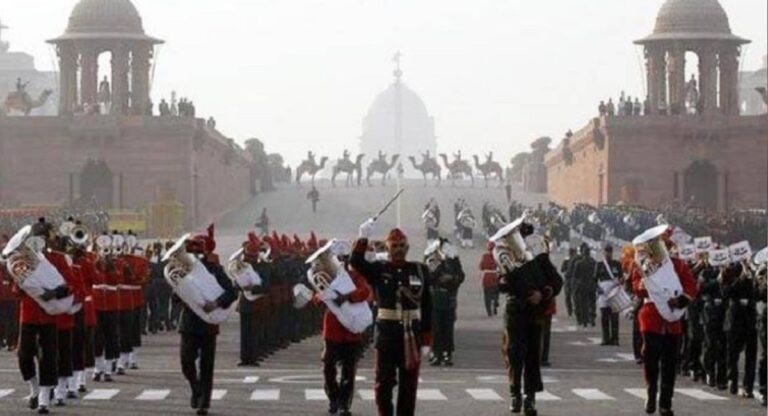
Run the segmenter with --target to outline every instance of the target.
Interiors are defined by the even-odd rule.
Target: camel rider
[[[310,150],[309,152],[308,150],[307,158],[308,162],[314,165],[315,163],[315,154]]]
[[[347,161],[350,160],[350,154],[348,150],[346,148],[343,152],[343,160]]]
[[[457,162],[462,160],[462,157],[461,150],[458,150],[458,151],[454,156]]]
[[[378,153],[378,160],[382,162],[386,163],[386,154],[379,150]]]
[[[18,93],[24,93],[29,82],[22,82],[21,78],[17,78],[16,85],[16,89]]]
[[[428,150],[427,149],[426,153],[423,154],[424,160],[430,160],[431,158],[430,151]]]
[[[491,151],[486,157],[486,163],[489,163],[493,161],[493,151]]]

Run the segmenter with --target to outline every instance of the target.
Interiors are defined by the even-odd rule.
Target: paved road
[[[602,347],[598,345],[598,330],[578,330],[561,305],[553,327],[552,368],[544,371],[546,393],[538,397],[541,415],[642,415],[642,374],[632,360],[627,323],[622,321],[621,347]],[[456,363],[454,369],[423,367],[418,415],[468,415],[479,416],[507,414],[507,388],[500,351],[500,318],[487,318],[484,314],[480,284],[475,268],[480,252],[476,250],[461,253],[469,277],[460,294]],[[259,368],[238,369],[238,323],[235,315],[222,328],[218,346],[213,415],[323,415],[326,407],[320,374],[320,339],[313,338],[275,354]],[[90,393],[53,412],[64,415],[139,415],[144,414],[183,415],[194,414],[188,406],[188,390],[179,369],[177,334],[161,334],[145,338],[140,359],[141,369],[120,377],[113,383],[89,384]],[[341,236],[352,234],[363,217],[373,212],[393,189],[361,189],[362,197],[352,198],[352,190],[321,188],[321,209],[314,217],[305,199],[306,187],[300,190],[291,187],[257,199],[220,221],[220,254],[228,254],[242,237],[244,228],[255,219],[262,206],[268,206],[274,222],[287,231],[305,233],[313,228],[323,235]],[[681,379],[674,400],[677,415],[764,415],[765,411],[752,401],[740,399]],[[29,413],[22,399],[28,392],[20,379],[13,355],[0,351],[0,415],[23,415]],[[424,203],[435,191],[418,187],[410,187],[403,202],[403,223],[412,236],[414,249],[423,245],[418,219]],[[501,203],[503,196],[499,189],[445,188],[439,192],[439,200],[446,219],[452,210],[451,201],[462,194],[478,208],[486,198]],[[372,352],[368,351],[360,366],[354,414],[375,415],[372,397]],[[517,197],[533,203],[542,199],[516,192]],[[395,222],[389,216],[383,229]]]

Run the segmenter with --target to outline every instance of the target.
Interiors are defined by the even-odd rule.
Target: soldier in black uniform
[[[356,242],[351,258],[351,267],[364,276],[373,289],[378,310],[375,323],[376,327],[375,399],[379,416],[391,416],[396,413],[392,403],[393,387],[398,386],[396,414],[402,416],[414,415],[415,411],[421,356],[428,354],[431,343],[432,319],[431,285],[429,272],[425,264],[405,261],[409,247],[407,238],[400,229],[393,229],[386,238],[389,261],[368,262],[365,257],[369,239],[373,233],[375,219],[370,219],[360,226],[360,239]]]
[[[255,235],[249,235],[249,241],[244,244],[243,261],[249,264],[261,279],[261,285],[243,288],[239,288],[241,293],[238,306],[240,315],[240,362],[237,366],[259,366],[259,329],[256,314],[256,303],[259,297],[266,295],[269,291],[270,264],[262,261],[260,257],[261,243]]]
[[[757,299],[758,317],[757,321],[760,344],[759,367],[758,373],[759,379],[759,392],[761,396],[760,402],[762,406],[768,405],[768,358],[767,354],[768,330],[768,309],[766,305],[768,298],[768,287],[766,283],[768,276],[768,264],[761,264],[756,274],[757,284]]]
[[[722,274],[723,295],[728,304],[724,324],[727,339],[729,392],[735,396],[739,391],[738,368],[740,354],[744,352],[744,372],[742,397],[749,398],[754,398],[753,390],[757,356],[756,297],[756,285],[751,270],[740,263],[733,263]]]
[[[181,335],[181,367],[185,377],[189,383],[192,391],[190,404],[193,409],[197,409],[197,415],[207,415],[210,405],[213,381],[216,345],[217,336],[219,332],[219,326],[207,323],[175,296],[174,301],[183,304],[179,327],[179,331]],[[201,256],[200,260],[207,270],[213,275],[220,286],[224,289],[224,293],[217,299],[204,305],[204,311],[210,312],[218,308],[228,308],[237,298],[237,293],[230,279],[227,275],[213,252],[214,243],[200,239],[199,236],[187,242],[186,251]],[[199,371],[196,363],[199,359]]]
[[[725,390],[727,386],[726,359],[726,342],[723,327],[726,307],[718,280],[719,269],[709,264],[706,259],[701,259],[697,265],[699,272],[698,276],[700,288],[699,295],[704,303],[701,318],[702,325],[704,329],[704,368],[707,375],[707,384],[711,387],[716,387],[721,390]]]
[[[504,254],[511,244],[507,237],[517,231],[515,224],[520,220],[502,228],[490,239],[496,244],[494,255],[499,266],[499,290],[507,295],[503,352],[507,365],[511,399],[510,411],[517,414],[523,409],[526,416],[536,416],[535,399],[536,393],[543,390],[540,366],[540,359],[544,313],[562,288],[562,279],[546,252],[530,257],[521,255],[514,259]],[[519,234],[525,238],[533,233],[533,225],[523,223],[519,225]],[[517,250],[513,249],[509,253],[513,253]]]
[[[597,290],[602,302],[600,306],[602,337],[602,345],[619,345],[619,317],[618,313],[614,312],[607,303],[607,295],[606,291],[612,286],[620,284],[619,280],[622,276],[622,268],[620,263],[613,259],[613,249],[611,245],[606,245],[604,249],[604,261],[596,263],[594,278],[597,283]]]
[[[440,239],[434,252],[425,253],[426,257],[425,261],[433,277],[432,292],[434,340],[433,355],[430,361],[433,366],[443,365],[448,366],[453,366],[454,338],[454,326],[456,319],[457,299],[459,287],[465,281],[465,275],[455,247],[450,244],[447,239]]]
[[[573,316],[574,309],[572,293],[573,291],[573,280],[570,273],[571,267],[577,256],[577,252],[575,248],[572,247],[568,249],[568,256],[563,261],[560,268],[560,271],[564,278],[564,292],[566,309],[569,317]]]
[[[686,332],[685,340],[687,344],[685,347],[686,355],[685,360],[682,364],[683,371],[688,373],[693,382],[707,378],[702,362],[702,350],[704,338],[704,329],[701,318],[703,312],[704,302],[702,296],[697,296],[692,300],[687,309]],[[692,271],[693,275],[698,281],[701,267],[699,264],[692,264],[688,263],[689,267]]]
[[[584,327],[590,326],[595,326],[596,312],[595,314],[596,300],[596,285],[594,279],[594,273],[596,268],[596,264],[590,253],[590,248],[586,243],[582,243],[579,249],[579,255],[576,260],[572,263],[570,272],[577,317],[578,324]]]

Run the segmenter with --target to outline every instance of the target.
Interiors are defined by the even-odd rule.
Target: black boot
[[[449,367],[453,366],[452,355],[451,353],[445,353],[444,357],[443,362],[445,366]]]
[[[200,398],[200,394],[195,390],[193,390],[192,393],[190,401],[190,405],[192,409],[198,409],[199,405]]]
[[[674,416],[674,412],[670,409],[659,409],[659,415],[662,416]]]
[[[645,412],[648,414],[654,414],[656,410],[657,405],[657,401],[656,392],[651,390],[652,389],[648,389],[647,394],[647,396],[645,404]]]
[[[537,411],[535,407],[535,394],[527,394],[524,401],[524,415],[527,416],[537,416]]]
[[[510,412],[514,414],[520,413],[522,409],[523,400],[522,399],[522,395],[518,393],[512,395],[512,401],[510,407]]]
[[[34,394],[36,395],[33,395],[29,396],[28,401],[28,407],[33,410],[38,408],[38,395]]]

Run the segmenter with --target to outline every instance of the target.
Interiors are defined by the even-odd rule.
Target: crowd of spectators
[[[0,236],[11,236],[23,226],[36,223],[40,217],[45,217],[46,221],[55,224],[59,224],[65,221],[68,217],[72,217],[78,220],[90,231],[100,233],[104,231],[108,231],[109,225],[109,215],[106,209],[100,207],[92,201],[77,201],[69,205],[62,206],[15,208],[5,208],[0,207]]]
[[[650,113],[650,103],[647,97],[641,102],[638,97],[627,96],[623,90],[617,102],[614,102],[612,98],[610,98],[606,101],[602,100],[598,106],[598,112],[600,116],[635,116],[646,115]]]

